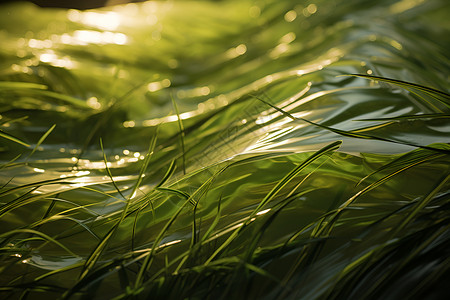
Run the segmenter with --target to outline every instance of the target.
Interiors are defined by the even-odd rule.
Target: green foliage
[[[448,48],[447,1],[346,1],[230,0],[226,1],[157,1],[88,11],[41,9],[26,3],[2,4],[0,11],[0,241],[0,298],[8,299],[392,299],[444,299],[449,271],[450,190],[448,60],[443,53]]]

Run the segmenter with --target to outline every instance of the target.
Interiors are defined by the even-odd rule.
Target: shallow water
[[[230,245],[224,257],[241,255],[269,216],[278,215],[258,243],[260,249],[275,247],[303,228],[308,235],[308,227],[326,213],[343,205],[365,187],[392,172],[400,174],[361,196],[342,222],[348,226],[343,236],[357,235],[359,229],[414,201],[426,197],[449,173],[448,165],[449,99],[442,101],[423,92],[365,78],[345,76],[351,74],[373,75],[411,82],[448,93],[448,3],[444,1],[253,1],[163,1],[114,7],[89,11],[41,9],[25,3],[4,5],[0,10],[0,76],[1,130],[30,145],[26,147],[2,136],[0,158],[3,164],[0,173],[0,218],[4,260],[11,266],[3,270],[1,285],[8,286],[29,281],[49,271],[73,266],[75,270],[64,273],[64,280],[50,276],[45,282],[66,289],[74,286],[82,265],[120,219],[120,224],[102,252],[97,268],[120,258],[130,265],[129,278],[137,277],[131,257],[149,252],[155,241],[161,254],[155,257],[155,266],[147,272],[152,276],[164,268],[164,254],[173,257],[186,251],[194,240],[192,232],[193,218],[199,239],[213,223],[220,202],[220,218],[210,238],[220,245],[233,230],[244,226],[248,230]],[[336,153],[319,158],[309,165],[253,215],[254,210],[284,176],[321,148],[338,140],[343,141]],[[414,153],[422,158],[420,164],[405,160],[372,174],[404,153],[430,145],[445,152],[422,148]],[[315,285],[315,291],[338,273],[353,254],[334,261],[338,267]],[[112,275],[97,283],[102,291],[116,297],[122,289],[107,289],[116,280]],[[343,247],[351,238],[325,246],[324,262],[338,247]],[[324,127],[368,135],[372,138],[356,138],[342,135]],[[177,169],[162,185],[167,190],[157,189],[173,160]],[[373,120],[419,114],[435,114],[429,118]],[[387,238],[374,235],[362,248],[367,249]],[[171,217],[180,214],[159,240],[159,234]],[[27,239],[37,235],[27,228],[44,233],[46,242]],[[437,195],[448,194],[449,184],[444,182]],[[292,197],[296,199],[281,211],[276,210]],[[203,264],[213,250],[207,250],[198,263]],[[55,124],[54,128],[42,142],[37,141]],[[10,82],[28,82],[40,85],[15,85]],[[69,250],[47,240],[51,236]],[[148,157],[149,165],[141,174],[140,169]],[[270,269],[276,263],[261,262]]]

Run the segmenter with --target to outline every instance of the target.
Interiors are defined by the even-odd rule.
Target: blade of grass
[[[127,199],[123,194],[117,185],[110,170],[108,166],[108,163],[104,149],[102,138],[100,138],[100,145],[103,156],[104,164],[105,162],[105,167],[107,174],[111,181],[114,187],[121,197],[126,201]]]
[[[27,89],[37,89],[46,90],[48,87],[46,85],[33,83],[25,82],[2,81],[1,81],[0,82],[0,90],[8,90]]]
[[[61,248],[66,251],[70,255],[75,257],[79,257],[80,256],[74,253],[69,249],[61,243],[57,241],[51,237],[41,232],[35,230],[29,229],[15,229],[2,234],[0,234],[0,237],[6,238],[12,235],[23,233],[27,233],[35,235],[37,235],[47,241],[53,243]]]
[[[268,105],[281,113],[287,117],[288,117],[295,121],[300,120],[315,126],[322,128],[340,135],[353,138],[364,139],[376,140],[393,143],[405,145],[420,148],[432,150],[446,154],[450,154],[450,150],[441,149],[427,146],[419,145],[414,144],[409,142],[392,140],[376,136],[365,134],[356,133],[355,131],[347,131],[334,128],[313,122],[303,118],[298,118],[270,103],[260,98],[261,97],[253,96],[258,100]]]
[[[63,180],[65,180],[74,178],[78,177],[74,175],[75,176],[69,176],[62,178],[58,178],[40,181],[27,184],[25,184],[8,189],[0,193],[0,197],[3,196],[22,190],[29,188],[39,188],[40,186],[52,184],[73,184],[73,183],[69,181],[69,182]],[[0,211],[1,213],[1,209],[0,207]]]
[[[450,118],[450,114],[446,113],[431,113],[433,114],[428,114],[410,115],[406,115],[394,117],[382,118],[377,118],[359,119],[353,121],[392,121],[411,120],[432,119],[446,119]]]
[[[215,217],[208,229],[203,236],[201,240],[201,242],[204,242],[210,235],[214,229],[217,225],[220,219],[221,215],[221,210],[222,194],[218,201],[217,210]]]
[[[33,228],[41,226],[41,225],[60,220],[67,220],[71,221],[75,223],[84,229],[90,234],[98,240],[100,240],[100,238],[86,225],[82,222],[76,219],[69,216],[61,215],[54,215],[52,216],[41,220],[29,225],[29,228]]]
[[[190,199],[190,195],[182,191],[177,190],[168,188],[160,187],[167,181],[168,181],[175,171],[176,167],[175,160],[172,160],[167,171],[159,183],[155,187],[153,190],[154,191],[158,190],[163,191],[171,192],[181,196],[186,199]],[[135,235],[138,217],[141,211],[149,204],[151,205],[153,219],[155,219],[155,214],[153,204],[150,198],[151,192],[146,195],[147,203],[139,207],[137,211],[133,222],[132,237],[131,246],[133,251],[135,247]]]
[[[175,171],[176,165],[174,160],[172,160],[166,172],[161,180],[155,187],[152,191],[164,191],[176,194],[186,199],[190,199],[192,197],[187,193],[174,189],[161,187],[164,183],[168,181]],[[152,202],[150,196],[151,192],[145,196],[148,198],[147,203],[139,207],[139,208],[136,212],[136,216],[134,217],[132,235],[131,244],[131,248],[133,251],[135,246],[134,243],[134,238],[135,240],[137,221],[140,213],[149,203],[151,207],[153,219],[155,219],[155,210]],[[191,202],[192,205],[196,205],[195,204]]]
[[[147,207],[148,204],[150,204],[152,211],[152,216],[154,221],[155,219],[155,211],[151,199],[148,199],[147,203],[146,203],[141,206],[136,210],[136,214],[133,221],[132,231],[131,246],[131,250],[134,251],[135,249],[135,241],[137,224],[138,218],[142,210]]]
[[[89,273],[92,268],[93,268],[100,257],[106,246],[111,238],[126,216],[133,196],[140,184],[142,180],[144,171],[146,170],[151,156],[153,153],[156,142],[156,133],[152,139],[149,146],[149,150],[147,153],[140,171],[138,179],[133,189],[133,191],[128,199],[124,198],[127,202],[125,207],[122,211],[120,218],[118,220],[107,233],[100,242],[90,255],[86,261],[80,276],[79,280],[83,280]],[[71,288],[67,292],[64,297],[68,297],[73,292]],[[109,175],[112,181],[117,190],[118,189],[113,180],[112,175]],[[106,156],[103,150],[104,160],[106,160]],[[105,164],[108,170],[107,161]],[[103,149],[102,142],[101,143],[102,151]]]
[[[12,166],[15,165],[14,162],[19,159],[22,155],[23,154],[18,154],[18,155],[14,157],[14,158],[7,162],[1,165],[0,166],[0,170],[4,168],[7,168]],[[3,189],[8,184],[5,184],[5,185],[0,188]],[[11,181],[13,178],[10,179],[10,180]]]
[[[189,202],[194,208],[196,205],[196,203],[189,194],[183,191],[177,190],[177,189],[161,187],[158,187],[157,190],[171,193],[175,194],[179,196],[180,196],[186,200],[189,200]]]
[[[337,150],[341,145],[343,141],[336,141],[328,145],[327,145],[310,156],[303,162],[286,175],[282,180],[278,182],[276,186],[270,191],[260,203],[251,216],[252,217],[260,210],[270,201],[294,178],[304,169],[313,162],[319,158],[323,156],[331,153]]]
[[[393,235],[395,236],[396,235],[401,231],[410,223],[413,218],[417,216],[420,211],[426,206],[447,183],[450,179],[450,175],[447,175],[427,196],[420,201],[418,201],[412,210],[399,226],[396,229]]]
[[[219,199],[217,211],[216,215],[212,223],[209,227],[207,231],[200,240],[200,244],[195,243],[191,243],[189,251],[185,253],[181,256],[178,258],[182,260],[181,261],[173,273],[178,274],[179,273],[181,268],[187,260],[191,254],[197,252],[201,246],[202,246],[216,226],[220,219],[222,195]],[[193,231],[194,233],[195,231],[195,225]],[[194,221],[195,223],[195,218]]]
[[[75,107],[83,108],[92,110],[92,108],[88,105],[86,101],[67,95],[50,91],[44,90],[36,90],[32,92],[36,95],[40,95],[48,97],[59,100],[74,106]]]
[[[324,226],[317,230],[312,234],[313,237],[317,237],[322,235],[329,236],[335,224],[339,218],[342,212],[346,209],[358,198],[362,195],[372,190],[385,182],[389,180],[393,177],[403,172],[424,162],[424,161],[420,160],[403,166],[399,169],[391,173],[372,183],[366,187],[355,194],[346,201],[337,209],[332,211],[332,215],[326,214],[332,219],[324,225]]]
[[[245,256],[245,261],[249,262],[253,262],[254,254],[255,251],[257,247],[258,242],[261,240],[262,236],[278,215],[283,209],[295,200],[296,200],[298,195],[295,196],[297,197],[293,197],[284,202],[279,208],[275,210],[257,231],[257,232],[252,238],[252,240],[250,244],[247,248],[247,250]],[[309,192],[307,191],[302,194]]]
[[[46,219],[48,217],[55,206],[57,202],[56,200],[52,200],[44,215],[41,220]],[[57,195],[56,197],[58,197]]]
[[[433,151],[427,152],[430,150],[421,149],[417,149],[410,152],[404,154],[367,175],[360,180],[357,185],[359,185],[366,180],[372,176],[385,170],[391,168],[398,168],[408,164],[418,164],[429,161],[445,157],[446,155],[441,153],[437,153]],[[443,148],[449,148],[442,144]],[[435,146],[438,147],[438,145]]]
[[[195,203],[199,201],[216,177],[226,170],[229,166],[227,165],[217,171],[192,194],[190,198],[185,201],[172,216],[162,229],[157,237],[154,242],[152,248],[147,255],[139,271],[134,287],[134,289],[138,289],[143,283],[144,277],[145,272],[149,269],[153,261],[155,252],[164,235],[187,204],[191,202],[193,198]],[[199,199],[196,202],[195,199]]]
[[[168,169],[163,177],[160,182],[156,185],[156,189],[160,187],[169,180],[170,177],[174,174],[176,167],[175,160],[172,160],[168,168]]]
[[[5,119],[1,122],[0,126],[4,125],[5,124],[10,124],[10,125],[14,123],[18,123],[22,121],[26,120],[30,117],[28,116],[22,116],[24,117],[20,117],[12,119]]]
[[[156,144],[159,127],[160,126],[156,126],[155,133],[152,137],[151,141],[149,145],[147,153],[145,157],[139,173],[137,182],[135,184],[128,200],[128,202],[130,202],[134,196],[142,181],[144,176],[143,176],[145,171],[146,171],[152,156],[153,155]]]
[[[361,74],[351,74],[347,75],[339,75],[342,76],[347,76],[364,78],[369,79],[376,81],[380,81],[389,83],[403,87],[410,87],[425,92],[431,96],[438,95],[446,99],[450,99],[450,94],[441,91],[436,89],[413,83],[400,80],[383,77],[371,75]]]
[[[185,132],[182,120],[179,113],[178,107],[174,98],[173,99],[173,95],[171,95],[171,100],[177,116],[178,123],[180,134],[180,139],[182,155],[182,164],[183,174],[186,174],[185,155]]]
[[[380,81],[396,85],[401,87],[407,90],[418,97],[426,103],[433,107],[437,111],[442,111],[432,103],[426,99],[413,91],[416,90],[421,91],[447,107],[450,108],[450,95],[446,93],[429,87],[399,80],[384,77],[368,75],[364,74],[352,74],[350,75],[340,75],[343,76],[350,76],[363,78],[372,80],[376,81]]]
[[[39,140],[36,145],[26,159],[27,162],[28,160],[35,152],[48,136],[54,129],[56,126],[56,124],[54,124],[43,134]]]
[[[243,226],[238,227],[228,238],[222,245],[218,247],[214,253],[206,260],[205,265],[207,265],[224,249],[236,238],[243,228],[247,226],[252,218],[270,201],[294,178],[304,169],[313,162],[324,155],[328,154],[338,149],[342,142],[343,141],[336,141],[324,147],[316,152],[310,156],[303,162],[296,167],[278,182],[275,186],[265,197],[260,203],[254,211],[247,217],[247,221],[244,222]]]
[[[1,129],[0,130],[0,137],[4,138],[19,144],[24,146],[26,147],[30,147],[30,145],[16,137],[6,132]]]

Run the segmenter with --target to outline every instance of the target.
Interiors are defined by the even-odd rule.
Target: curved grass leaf
[[[60,220],[67,220],[71,221],[75,223],[81,227],[98,240],[100,240],[100,238],[86,225],[82,222],[76,219],[69,216],[63,215],[54,215],[29,225],[29,228],[33,228],[41,226],[41,225]]]
[[[185,132],[182,120],[179,113],[178,107],[175,100],[171,94],[171,100],[177,116],[178,123],[180,134],[180,139],[182,155],[182,162],[183,174],[186,174],[185,152]]]
[[[8,90],[27,89],[36,89],[45,90],[49,88],[46,85],[34,83],[24,82],[3,81],[2,81],[0,81],[0,90]]]
[[[48,136],[54,129],[56,126],[56,124],[54,124],[43,134],[32,151],[27,158],[28,160],[35,152]]]
[[[30,145],[16,137],[0,129],[0,137],[4,138],[19,144],[24,146],[26,147],[30,147]]]
[[[323,236],[321,235],[329,236],[333,228],[343,211],[349,207],[354,201],[362,195],[370,191],[379,186],[393,177],[403,172],[416,166],[421,164],[428,160],[417,160],[419,161],[414,161],[407,164],[403,165],[397,170],[389,174],[384,176],[380,179],[372,183],[366,187],[355,194],[346,201],[337,209],[328,213],[321,218],[324,220],[330,216],[331,220],[327,221],[324,226],[319,226],[313,231],[312,236],[314,237]]]
[[[366,180],[370,177],[387,169],[392,168],[400,168],[406,165],[415,164],[419,164],[441,158],[446,157],[446,154],[438,153],[431,151],[423,149],[418,149],[404,154],[394,160],[372,172],[364,177],[359,181],[357,185],[361,184],[362,182]],[[436,148],[450,149],[447,145],[435,145]]]
[[[395,231],[394,235],[397,235],[406,226],[411,222],[426,205],[428,205],[431,200],[435,197],[437,193],[441,191],[444,186],[448,183],[450,179],[450,175],[447,175],[427,196],[417,202],[410,213],[408,215],[397,228]]]
[[[164,183],[166,183],[173,174],[175,171],[176,167],[175,160],[172,160],[168,168],[168,169],[165,174],[161,180],[156,186],[155,188],[157,189],[161,187]]]
[[[270,201],[280,192],[283,187],[284,187],[304,169],[313,162],[322,156],[330,153],[338,149],[342,142],[343,141],[336,141],[324,147],[307,158],[304,162],[300,164],[279,181],[275,186],[264,198],[259,204],[255,210],[248,216],[246,221],[234,231],[222,245],[216,249],[216,251],[206,260],[205,265],[207,265],[223,250],[236,238],[242,229],[250,223],[252,218]]]
[[[405,145],[420,148],[431,150],[447,154],[450,154],[450,150],[442,149],[437,148],[428,146],[421,145],[417,145],[409,142],[393,140],[381,137],[365,134],[357,133],[357,130],[349,131],[342,130],[335,128],[316,123],[303,118],[298,118],[270,103],[256,96],[253,97],[266,104],[288,117],[295,121],[300,120],[310,124],[327,130],[343,136],[352,138],[365,139],[376,140],[393,143]]]
[[[5,163],[0,165],[0,170],[4,168],[7,168],[15,165],[14,162],[19,159],[22,155],[23,154],[18,154],[18,155],[14,157],[14,158],[9,161]],[[5,185],[1,187],[2,190],[5,186],[6,188],[7,182]],[[10,180],[11,181],[13,178],[10,179]]]
[[[101,240],[100,242],[92,252],[86,261],[79,279],[81,280],[86,277],[89,273],[94,267],[101,255],[109,241],[126,216],[132,199],[142,180],[143,174],[147,168],[150,158],[153,153],[156,142],[156,138],[157,134],[155,134],[152,139],[150,143],[148,152],[145,158],[139,174],[138,179],[129,198],[127,199],[124,197],[127,200],[126,205],[122,211],[119,219]],[[65,297],[72,294],[73,290],[72,289],[67,291]],[[114,183],[111,173],[109,172],[110,177],[117,190],[118,190],[117,186]],[[104,152],[103,151],[104,159],[106,159]],[[108,168],[106,162],[106,168]]]
[[[340,75],[343,76],[349,76],[358,77],[389,83],[402,87],[407,87],[416,89],[426,93],[430,95],[431,96],[439,96],[445,99],[450,100],[450,94],[441,91],[436,89],[413,83],[389,78],[377,76],[362,74],[352,74],[348,75]],[[442,102],[445,104],[450,107],[450,104],[446,102]]]
[[[108,166],[108,162],[104,150],[102,139],[100,137],[100,146],[102,151],[104,163],[105,163],[105,168],[108,175],[114,187],[121,197],[126,201],[127,199],[117,185],[114,179],[110,169]]]
[[[373,80],[380,81],[396,85],[401,87],[407,90],[432,107],[435,111],[442,111],[427,99],[415,92],[415,90],[420,91],[444,105],[448,108],[450,108],[450,95],[444,92],[428,87],[412,83],[399,80],[376,76],[361,74],[354,74],[350,75],[341,75],[344,76],[351,76],[364,78]]]
[[[87,109],[92,109],[87,103],[85,100],[83,100],[67,95],[55,92],[42,90],[36,90],[32,92],[36,94],[36,95],[40,95],[58,100],[62,101],[75,107]]]
[[[155,252],[164,235],[188,203],[190,203],[193,199],[196,204],[204,194],[215,179],[219,175],[229,167],[227,165],[219,170],[215,173],[194,192],[178,209],[171,217],[169,221],[165,225],[155,240],[152,248],[145,258],[143,263],[140,269],[135,283],[134,288],[135,289],[139,288],[143,283],[144,277],[145,272],[149,269],[153,261]],[[194,200],[197,199],[197,201]]]
[[[359,119],[353,121],[394,121],[409,120],[413,120],[432,119],[430,120],[439,119],[446,119],[450,118],[450,114],[446,113],[432,113],[434,114],[429,114],[409,115],[404,115],[396,117],[381,118],[377,118]]]
[[[149,164],[151,158],[154,152],[156,144],[159,127],[160,126],[156,126],[155,134],[153,135],[149,145],[147,153],[145,157],[139,173],[137,182],[135,184],[128,200],[129,203],[131,201],[134,196],[142,181],[144,176],[144,172],[146,171]]]
[[[74,253],[69,249],[61,243],[57,241],[51,237],[41,232],[31,229],[16,229],[0,234],[0,237],[6,238],[17,234],[23,233],[27,233],[40,236],[41,237],[45,240],[52,243],[57,245],[64,250],[70,255],[75,257],[79,257],[78,255]]]
[[[157,190],[171,193],[179,196],[185,199],[185,200],[189,200],[189,203],[192,204],[193,207],[195,207],[196,203],[188,193],[176,189],[163,187],[158,187]]]
[[[12,193],[26,189],[31,188],[38,188],[41,186],[51,184],[72,184],[72,182],[68,182],[64,180],[78,177],[76,176],[68,176],[63,178],[58,178],[40,181],[22,185],[8,189],[2,192],[0,192],[0,196],[5,196]],[[0,210],[1,212],[1,207]]]

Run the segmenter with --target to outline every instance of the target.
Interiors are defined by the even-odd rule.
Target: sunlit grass
[[[449,125],[448,62],[443,54],[448,41],[444,32],[448,4],[444,1],[315,1],[245,1],[159,1],[87,11],[39,9],[29,4],[8,4],[0,8],[0,106],[0,296],[6,299],[142,299],[445,299],[449,267]]]

